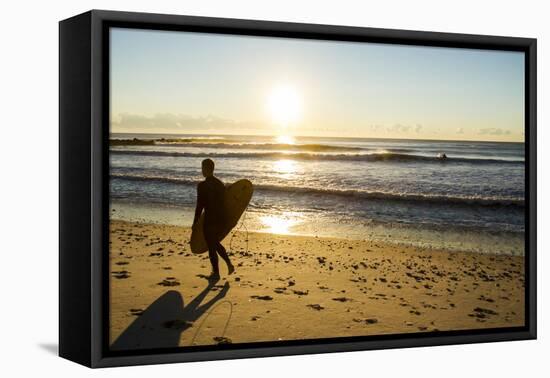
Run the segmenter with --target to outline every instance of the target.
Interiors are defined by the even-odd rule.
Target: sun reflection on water
[[[277,173],[286,174],[291,174],[296,172],[296,165],[295,161],[286,159],[282,159],[274,162],[274,169]]]
[[[260,222],[261,220],[263,226],[266,227],[266,231],[275,234],[281,234],[285,235],[290,233],[290,228],[300,223],[301,223],[298,214],[287,212],[280,215],[268,215],[260,217]]]
[[[280,135],[276,137],[276,139],[277,143],[284,144],[295,144],[295,140],[294,137],[287,135]]]

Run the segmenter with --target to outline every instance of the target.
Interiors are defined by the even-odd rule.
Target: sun
[[[273,88],[270,93],[267,100],[267,108],[273,122],[279,126],[283,127],[287,127],[298,122],[300,120],[302,113],[302,98],[298,90],[293,85],[280,85]]]

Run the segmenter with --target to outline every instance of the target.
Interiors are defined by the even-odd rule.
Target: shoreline
[[[289,236],[330,238],[356,241],[375,240],[382,243],[405,247],[413,247],[451,252],[468,252],[493,255],[507,255],[524,256],[524,232],[495,230],[477,230],[473,228],[456,227],[452,229],[441,227],[437,228],[430,225],[417,225],[405,223],[361,222],[337,222],[321,215],[315,216],[304,216],[288,213],[270,215],[264,211],[252,210],[248,209],[245,214],[246,222],[242,229],[263,234],[278,234],[265,224],[271,218],[276,221],[284,219],[291,224],[284,234]],[[113,201],[110,207],[110,215],[112,220],[187,227],[191,224],[194,214],[194,208],[186,206],[167,206],[159,204],[137,204],[133,202]],[[239,230],[242,218],[234,229]]]
[[[226,276],[226,268],[220,259],[221,280],[212,286],[204,277],[211,272],[207,254],[193,255],[187,244],[190,233],[189,227],[111,220],[110,251],[110,342],[113,350],[200,345],[355,336],[522,326],[524,322],[524,258],[519,256],[481,254],[468,252],[452,252],[371,241],[320,237],[294,236],[249,232],[238,232],[232,233],[223,241],[237,270],[232,276]]]

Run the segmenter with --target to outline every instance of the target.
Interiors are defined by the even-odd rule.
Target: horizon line
[[[145,135],[170,135],[193,136],[231,136],[254,137],[271,137],[286,136],[296,138],[322,138],[345,139],[360,139],[383,140],[395,140],[418,141],[447,142],[472,142],[495,143],[520,143],[525,144],[525,140],[513,141],[483,140],[461,139],[452,139],[410,138],[371,137],[354,137],[307,135],[287,135],[283,134],[279,135],[269,134],[232,134],[214,133],[210,134],[206,133],[170,133],[138,132],[115,132],[109,131],[109,135],[118,134],[125,134],[134,135],[138,134]]]

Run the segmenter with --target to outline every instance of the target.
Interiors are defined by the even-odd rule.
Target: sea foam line
[[[162,151],[132,150],[128,150],[110,149],[111,155],[119,155],[171,157],[205,158],[207,157],[214,158],[257,159],[278,159],[326,161],[351,161],[374,162],[419,162],[449,164],[459,163],[474,164],[498,164],[523,165],[525,161],[519,160],[512,160],[481,158],[456,158],[450,157],[443,159],[436,156],[429,156],[388,152],[363,153],[359,154],[355,153],[338,154],[303,152],[288,152],[284,151],[262,152],[232,152],[214,153],[192,152]]]
[[[298,193],[316,195],[331,195],[369,200],[405,201],[419,203],[447,204],[481,206],[490,206],[503,207],[507,206],[520,207],[524,207],[524,199],[518,198],[509,198],[465,196],[430,195],[418,193],[397,193],[348,189],[318,188],[310,187],[285,186],[269,184],[254,184],[255,190],[288,193]],[[134,175],[111,173],[110,178],[130,181],[151,182],[196,186],[199,182],[198,180],[174,177],[143,175]]]

